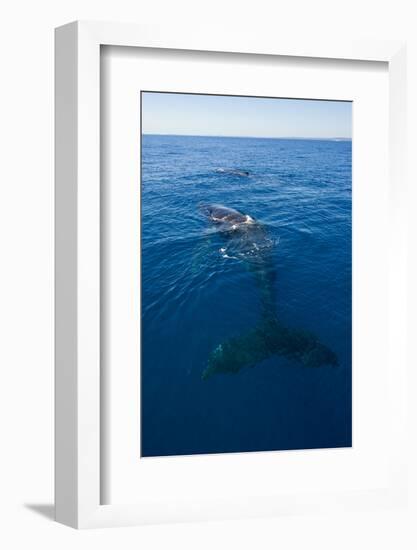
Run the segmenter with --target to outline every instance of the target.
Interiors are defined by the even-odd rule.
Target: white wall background
[[[53,28],[75,19],[109,20],[146,23],[158,22],[174,25],[213,24],[213,34],[217,23],[243,26],[250,33],[262,32],[264,25],[281,34],[369,37],[409,39],[409,183],[417,182],[417,171],[413,164],[417,142],[415,135],[417,112],[413,99],[417,98],[417,22],[412,1],[354,0],[339,2],[332,0],[253,1],[235,0],[211,0],[204,3],[190,0],[71,0],[17,0],[2,5],[0,24],[0,100],[0,237],[1,241],[0,290],[0,445],[0,546],[8,550],[15,548],[109,548],[183,549],[228,548],[328,548],[352,548],[405,549],[417,547],[417,531],[412,520],[417,518],[417,509],[337,516],[282,517],[272,520],[148,527],[82,532],[77,532],[52,522],[53,476]],[[410,297],[410,336],[413,341],[413,327],[417,326],[416,295],[415,290]],[[417,280],[416,246],[410,240],[410,281]],[[410,371],[411,410],[416,421],[416,375]],[[417,202],[417,192],[410,184],[410,211]],[[413,233],[417,236],[417,217],[413,216]],[[415,451],[415,438],[410,437],[411,450]],[[409,433],[416,434],[417,426],[414,422]],[[411,501],[416,502],[414,490]]]

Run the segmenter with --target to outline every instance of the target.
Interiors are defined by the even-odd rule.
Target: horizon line
[[[227,135],[205,134],[191,134],[169,133],[162,133],[142,132],[142,136],[163,136],[186,137],[216,137],[227,138],[260,139],[275,139],[314,140],[337,140],[352,141],[352,137],[334,136],[335,137],[328,136],[330,137],[316,137],[294,136],[265,136],[249,135],[245,136],[241,135]]]

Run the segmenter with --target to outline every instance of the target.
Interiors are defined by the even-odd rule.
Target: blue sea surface
[[[319,448],[350,447],[352,442],[351,295],[351,142],[347,140],[316,140],[142,135],[141,243],[142,269],[141,456],[152,456]],[[242,259],[224,254],[222,236],[215,233],[198,206],[211,203],[222,204],[251,216],[264,226],[274,244],[272,255],[275,272],[276,316],[283,325],[312,333],[337,355],[338,365],[310,368],[288,357],[276,355],[235,374],[215,374],[206,380],[201,379],[210,355],[217,346],[231,337],[247,333],[259,322],[261,311],[259,287]],[[250,171],[249,177],[218,171],[219,167]]]

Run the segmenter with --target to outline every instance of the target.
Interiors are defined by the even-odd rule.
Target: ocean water
[[[351,344],[351,141],[143,135],[142,140],[142,262],[141,455],[147,456],[343,447],[351,446],[352,435]],[[230,250],[222,232],[202,214],[201,204],[222,204],[251,216],[263,227],[270,243],[269,257],[274,289],[271,307],[282,326],[312,334],[336,355],[338,366],[322,365],[312,368],[286,355],[272,355],[234,374],[216,373],[206,379],[201,378],[214,349],[234,336],[238,338],[258,326],[262,313],[262,298],[259,284],[243,255]],[[248,177],[220,170],[230,168],[249,171]]]

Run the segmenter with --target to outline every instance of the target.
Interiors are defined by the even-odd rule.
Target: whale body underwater
[[[209,204],[200,206],[200,210],[210,223],[214,225],[224,240],[224,246],[221,250],[225,256],[242,260],[253,275],[260,294],[261,313],[259,321],[253,329],[244,334],[233,336],[221,343],[210,353],[206,367],[202,374],[202,379],[205,380],[216,374],[235,374],[244,368],[253,367],[273,356],[283,356],[306,367],[338,366],[338,358],[332,350],[318,340],[315,335],[307,331],[287,327],[280,322],[276,314],[276,272],[272,253],[276,244],[269,234],[267,228],[253,217],[223,205]]]

